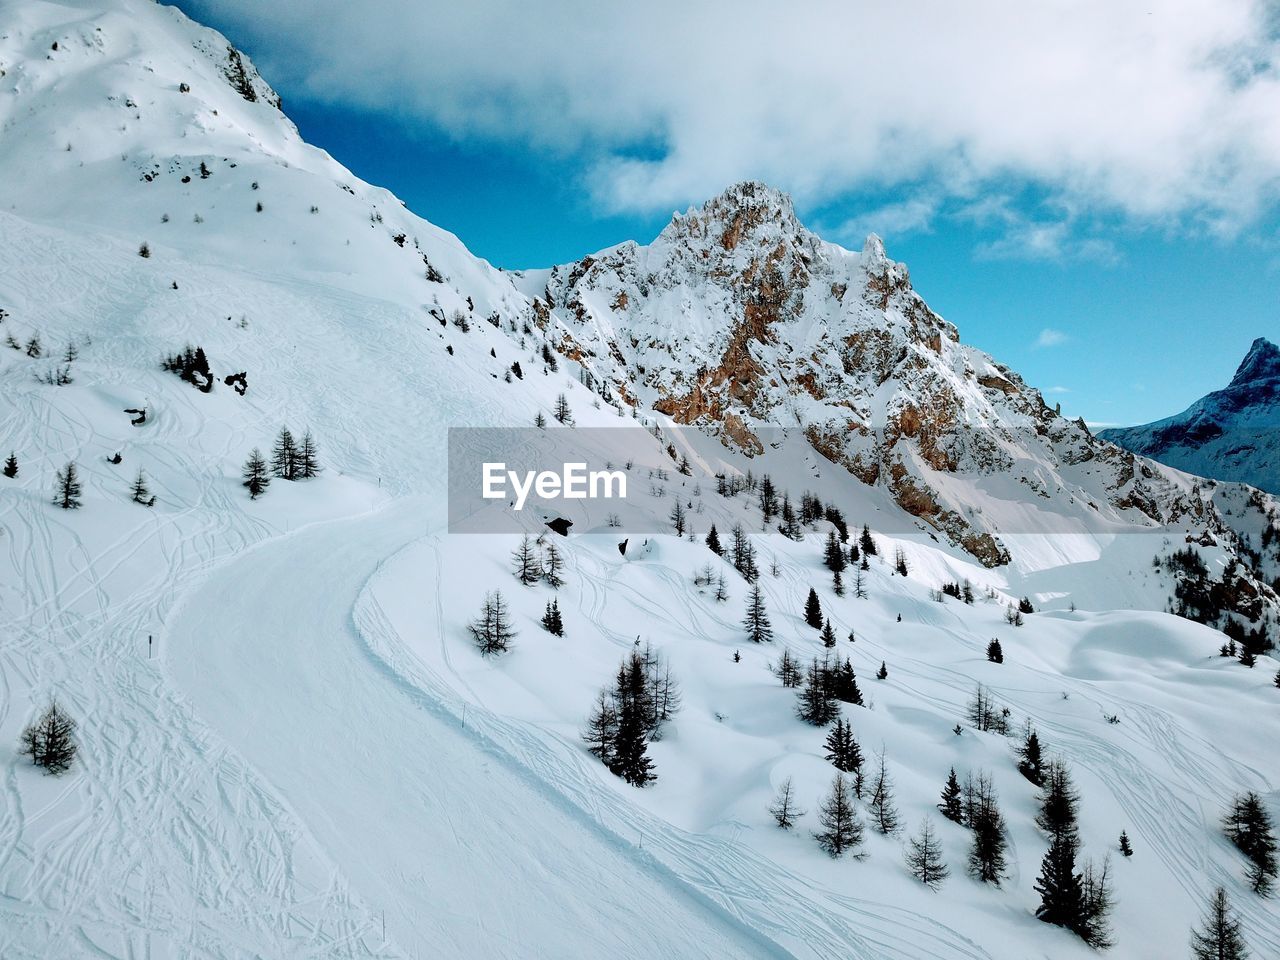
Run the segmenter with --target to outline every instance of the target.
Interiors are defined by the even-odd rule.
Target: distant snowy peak
[[[650,245],[628,243],[550,270],[527,273],[519,281],[532,300],[536,323],[557,351],[583,365],[585,378],[604,394],[720,435],[724,443],[751,453],[762,451],[772,428],[802,431],[816,450],[868,484],[885,487],[906,513],[991,566],[1010,560],[1001,538],[1011,532],[1044,532],[1043,523],[1062,527],[1181,523],[1192,517],[1202,530],[1223,527],[1190,478],[1167,473],[1093,437],[1082,422],[1066,420],[1013,371],[960,342],[956,328],[933,311],[913,287],[907,266],[892,260],[875,234],[855,253],[823,240],[800,224],[788,196],[759,182],[745,182],[674,218]]]
[[[1241,387],[1255,387],[1269,381],[1280,381],[1280,348],[1266,339],[1261,337],[1255,339],[1244,359],[1238,368],[1228,388]]]
[[[1280,493],[1280,348],[1264,338],[1256,338],[1228,386],[1205,396],[1178,415],[1146,425],[1102,431],[1101,436],[1121,446],[1183,470],[1222,480],[1245,482],[1274,493]]]

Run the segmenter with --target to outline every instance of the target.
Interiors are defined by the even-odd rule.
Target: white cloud
[[[758,177],[790,190],[803,202],[820,202],[850,190],[930,183],[941,197],[969,197],[1011,179],[1035,184],[1079,210],[1106,211],[1145,222],[1189,219],[1226,231],[1248,222],[1280,197],[1280,40],[1266,0],[1166,0],[1155,5],[1103,0],[1028,4],[1009,0],[879,3],[812,2],[781,9],[762,0],[655,0],[647,4],[517,3],[481,0],[457,4],[335,0],[191,0],[244,29],[266,72],[313,96],[433,124],[452,137],[491,139],[583,154],[585,180],[602,209],[650,211],[698,201],[740,178]],[[1109,256],[1107,248],[1073,249],[1056,224],[1031,224],[1005,247],[995,244],[987,255]],[[931,211],[908,205],[881,215],[912,224]]]
[[[1071,392],[1070,388],[1063,386],[1051,386],[1045,392],[1052,394],[1066,394]]]
[[[1058,346],[1067,342],[1069,338],[1066,334],[1061,331],[1050,328],[1043,328],[1033,345],[1037,348],[1048,348]]]

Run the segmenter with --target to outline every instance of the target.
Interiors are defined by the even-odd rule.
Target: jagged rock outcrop
[[[1186,478],[1162,471],[1091,435],[1084,423],[1063,418],[1013,371],[960,341],[956,328],[933,311],[912,286],[908,268],[888,257],[881,239],[872,234],[858,253],[824,241],[800,225],[789,197],[758,182],[746,182],[674,218],[650,245],[626,243],[571,264],[523,275],[519,282],[534,299],[533,317],[560,352],[580,362],[601,392],[717,434],[731,447],[758,453],[763,431],[780,428],[800,430],[820,453],[868,484],[883,485],[906,512],[990,566],[1010,559],[1002,537],[1059,523],[1064,530],[1114,525],[1189,523],[1226,532],[1206,494]]]

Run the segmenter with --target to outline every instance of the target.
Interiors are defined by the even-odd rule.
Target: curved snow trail
[[[407,956],[508,957],[760,957],[786,954],[590,825],[508,759],[450,721],[438,706],[371,657],[352,626],[352,606],[382,559],[427,532],[413,501],[404,501],[378,514],[315,525],[256,547],[220,567],[186,597],[171,621],[166,667],[204,720],[248,762],[317,840],[360,900],[385,916],[388,947]]]
[[[605,829],[688,888],[722,907],[798,956],[819,958],[844,957],[864,960],[988,960],[990,955],[978,944],[930,916],[888,902],[832,891],[754,850],[749,843],[683,830],[629,802],[624,796],[601,785],[597,765],[587,760],[577,745],[568,745],[553,732],[504,716],[458,690],[466,690],[466,680],[456,672],[443,677],[407,647],[377,600],[378,577],[373,577],[357,602],[354,620],[374,656],[385,662],[386,669],[449,713],[455,726],[465,717],[466,728],[494,751],[509,756],[537,782],[546,786]],[[435,565],[422,570],[424,590],[433,591],[434,625],[446,665],[450,665],[443,623],[445,599],[440,592],[440,540],[430,539]],[[574,570],[598,595],[609,586],[598,573],[588,573],[581,564]],[[605,637],[611,632],[595,618],[593,626]],[[630,638],[615,638],[626,650],[631,648]],[[393,565],[398,557],[388,557],[386,565]]]

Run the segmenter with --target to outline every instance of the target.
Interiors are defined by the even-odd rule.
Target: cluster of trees
[[[1042,921],[1067,928],[1091,946],[1100,949],[1112,945],[1108,920],[1113,904],[1109,876],[1109,856],[1099,866],[1087,860],[1081,869],[1076,869],[1080,843],[1078,832],[1079,797],[1073,786],[1068,770],[1061,761],[1052,761],[1043,769],[1041,807],[1035,823],[1051,837],[1049,847],[1044,856],[1034,889],[1042,896],[1036,915]]]
[[[980,683],[976,687],[975,695],[968,704],[966,716],[971,725],[976,729],[983,732],[992,732],[1007,735],[1009,728],[1010,711],[997,702],[986,687]]]
[[[296,442],[290,430],[283,426],[273,447],[271,460],[269,465],[258,447],[252,450],[242,470],[242,483],[249,491],[251,499],[256,499],[265,493],[273,478],[292,481],[315,478],[322,470],[318,458],[318,448],[309,429],[305,432],[300,444]]]
[[[526,534],[522,538],[512,554],[513,572],[519,582],[527,586],[543,581],[555,589],[559,589],[565,582],[562,576],[565,564],[563,555],[554,542],[541,537],[536,539]]]
[[[900,830],[900,819],[893,796],[893,787],[883,751],[878,753],[869,778],[864,777],[862,754],[847,724],[840,719],[827,736],[827,758],[838,768],[828,791],[821,799],[817,810],[818,828],[812,835],[821,848],[835,859],[849,853],[860,859],[865,827],[858,814],[855,798],[864,800],[871,825],[885,836]],[[918,879],[930,886],[940,883],[948,874],[935,833],[926,818],[918,835],[910,839],[906,859],[909,868]],[[786,778],[768,809],[777,826],[790,830],[806,813],[798,804],[792,779]]]
[[[999,885],[1007,869],[1007,838],[1005,821],[999,807],[998,796],[990,776],[984,772],[967,774],[962,787],[952,767],[942,792],[939,808],[946,818],[969,828],[972,834],[968,865],[970,875],[981,882]]]
[[[590,751],[615,775],[636,786],[642,787],[657,779],[653,763],[647,753],[650,741],[661,739],[662,726],[675,715],[680,705],[680,691],[669,665],[658,651],[647,645],[642,649],[633,650],[619,667],[612,687],[600,691],[582,736]]]
[[[177,375],[180,379],[191,384],[203,392],[208,393],[213,389],[214,381],[205,352],[202,347],[187,345],[181,352],[165,357],[162,361],[162,368]]]
[[[785,651],[775,670],[785,686],[794,687],[804,685],[798,694],[796,710],[799,718],[815,726],[824,726],[839,716],[839,704],[845,703],[861,707],[864,703],[851,662],[847,658],[842,662],[837,658],[833,661],[826,657],[821,661],[814,657],[801,679],[800,671],[789,651]]]
[[[1263,896],[1267,896],[1272,892],[1277,871],[1276,844],[1271,818],[1257,792],[1248,792],[1236,796],[1223,820],[1223,825],[1228,838],[1248,860],[1247,878],[1252,890]]]
[[[297,442],[288,427],[282,427],[273,448],[271,466],[271,473],[276,478],[291,481],[314,478],[322,471],[318,459],[318,449],[310,429],[304,432],[301,442]]]

